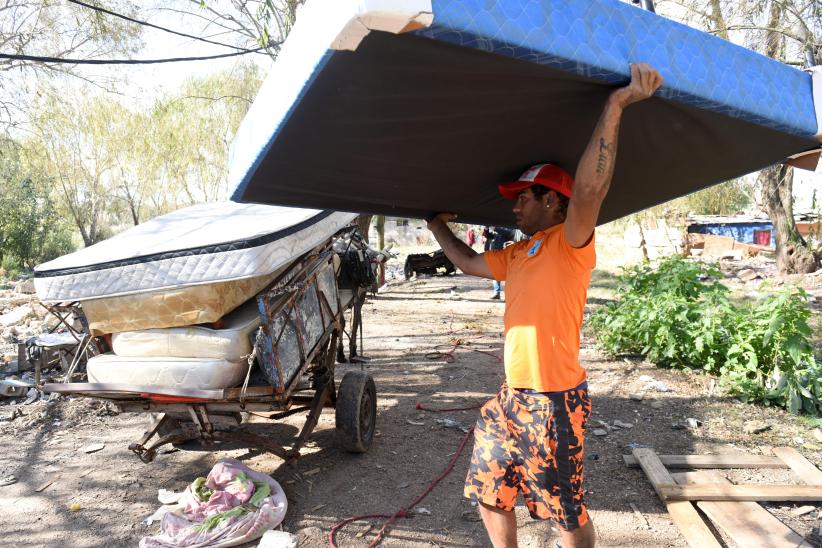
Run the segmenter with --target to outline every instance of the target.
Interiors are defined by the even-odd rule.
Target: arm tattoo
[[[597,164],[596,173],[603,176],[608,170],[610,162],[613,156],[613,143],[606,143],[605,138],[600,138],[599,149],[599,154],[597,160]]]

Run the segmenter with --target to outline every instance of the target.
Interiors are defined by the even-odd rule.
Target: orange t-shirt
[[[507,385],[512,388],[527,388],[542,392],[569,390],[585,380],[586,373],[579,363],[580,332],[590,277],[596,262],[594,236],[583,248],[573,248],[565,239],[564,224],[559,224],[534,234],[531,239],[518,242],[502,250],[484,252],[485,260],[494,278],[505,283],[505,336],[504,359]]]

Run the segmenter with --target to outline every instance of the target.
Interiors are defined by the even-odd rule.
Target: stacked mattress
[[[224,202],[192,206],[151,220],[97,244],[38,266],[35,270],[35,287],[40,300],[46,303],[80,301],[93,335],[150,328],[175,327],[216,321],[255,295],[297,257],[317,246],[354,219],[354,214],[327,211]]]
[[[437,210],[458,213],[462,223],[512,225],[510,206],[497,192],[497,184],[514,179],[534,163],[555,162],[573,173],[611,90],[630,81],[629,63],[648,62],[659,70],[665,81],[655,97],[627,109],[622,122],[618,158],[611,188],[598,217],[603,223],[798,155],[818,156],[822,127],[822,70],[805,72],[618,0],[308,0],[298,14],[296,23],[239,130],[232,146],[229,179],[235,200],[306,207],[329,207],[407,217],[422,217]]]
[[[261,322],[254,297],[296,259],[322,243],[357,217],[353,214],[227,202],[193,206],[151,220],[100,243],[36,267],[35,285],[39,299],[47,303],[80,301],[92,335],[112,334],[113,352],[92,358],[87,365],[89,381],[198,389],[226,388],[242,383],[247,371],[246,356],[251,353],[252,339]]]
[[[146,386],[160,386],[168,388],[213,389],[232,387],[242,383],[248,370],[247,356],[251,353],[255,333],[260,324],[256,301],[252,299],[224,318],[221,330],[199,326],[153,329],[117,333],[112,336],[113,352],[91,358],[87,364],[88,382],[107,383],[122,383]]]

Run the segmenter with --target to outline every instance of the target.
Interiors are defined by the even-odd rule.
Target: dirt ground
[[[260,451],[228,446],[211,452],[197,447],[160,454],[152,464],[143,464],[126,447],[143,433],[146,416],[114,413],[101,402],[81,399],[0,406],[0,418],[18,408],[23,415],[0,423],[0,479],[13,474],[18,482],[0,487],[0,543],[6,546],[135,546],[141,537],[158,531],[158,525],[142,523],[158,506],[157,491],[161,488],[179,491],[198,476],[206,475],[216,460],[226,456],[236,457],[257,471],[271,474],[285,489],[290,504],[282,529],[298,535],[302,547],[327,546],[330,527],[346,517],[367,514],[390,514],[409,504],[446,468],[478,411],[431,413],[415,409],[418,402],[436,409],[483,403],[499,388],[503,375],[501,360],[503,303],[491,300],[490,282],[458,275],[395,282],[365,305],[364,353],[369,359],[364,365],[338,364],[336,378],[360,366],[373,375],[378,391],[377,437],[367,454],[346,454],[335,446],[334,410],[326,410],[302,458],[291,465]],[[815,443],[812,423],[776,410],[744,404],[727,397],[703,375],[658,369],[637,359],[609,360],[598,352],[586,334],[580,358],[588,370],[594,409],[586,441],[586,481],[588,501],[600,546],[644,548],[687,546],[640,469],[627,469],[621,457],[633,447],[648,446],[663,454],[739,452],[764,455],[773,446],[793,446],[819,467],[822,455]],[[411,517],[397,520],[382,546],[490,546],[474,507],[460,495],[470,452],[470,442],[452,471],[416,508]],[[558,534],[549,523],[532,521],[519,505],[520,545],[528,547],[557,546]],[[350,524],[337,535],[339,546],[367,546],[381,526],[380,519],[367,519]],[[766,507],[804,537],[819,525],[819,508],[801,517],[793,517],[794,504],[773,504]],[[252,427],[278,439],[289,439],[303,423],[299,416],[268,425],[255,418]],[[729,471],[728,476],[735,482],[791,482],[788,472],[772,471]],[[601,303],[615,279],[607,272],[597,272],[588,306]],[[743,434],[742,424],[751,418],[767,421],[773,428],[759,435]],[[644,376],[666,383],[667,391],[657,391]],[[100,441],[106,445],[102,450],[86,455],[85,448]],[[688,417],[701,421],[697,428],[682,428]],[[595,436],[592,429],[605,427],[598,421],[608,424],[607,435]],[[632,424],[632,428],[613,428],[614,420]],[[455,347],[452,362],[444,355]]]

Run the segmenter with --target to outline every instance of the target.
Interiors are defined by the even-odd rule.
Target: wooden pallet
[[[689,545],[695,548],[720,547],[720,543],[697,510],[698,508],[742,548],[760,548],[764,546],[779,548],[794,548],[802,543],[803,539],[757,503],[768,501],[822,501],[822,472],[795,449],[784,447],[774,449],[774,456],[746,455],[657,455],[652,449],[638,448],[633,450],[633,455],[623,455],[628,467],[641,467]],[[707,470],[692,472],[669,473],[668,469],[774,468],[790,469],[804,485],[734,485],[716,471]]]

